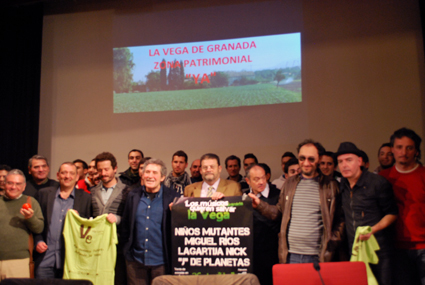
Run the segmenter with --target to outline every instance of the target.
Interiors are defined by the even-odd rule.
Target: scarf
[[[173,177],[172,172],[170,172],[164,181],[164,185],[169,188],[176,190],[177,194],[183,195],[184,191],[184,189],[187,185],[191,184],[191,181],[189,176],[187,172],[185,172],[181,175],[177,177]]]

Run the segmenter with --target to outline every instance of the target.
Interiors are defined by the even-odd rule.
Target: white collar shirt
[[[208,192],[208,188],[211,186],[204,181],[202,184],[201,193],[201,197],[207,197]],[[212,192],[213,194],[217,191],[218,185],[220,181],[220,177],[213,185],[211,185],[213,188]]]

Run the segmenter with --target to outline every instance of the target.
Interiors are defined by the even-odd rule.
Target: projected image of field
[[[285,89],[284,85],[277,87],[276,84],[260,84],[244,86],[234,86],[209,89],[182,90],[176,91],[143,92],[137,93],[120,93],[114,95],[114,113],[161,111],[201,109],[261,105],[298,102],[301,102],[301,81],[291,83],[291,88],[299,91],[293,91]]]
[[[222,40],[149,46],[126,47],[114,48],[114,113],[141,112],[204,109],[275,104],[297,102],[301,102],[301,50],[300,33]]]

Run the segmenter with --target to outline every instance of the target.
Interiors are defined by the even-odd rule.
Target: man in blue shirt
[[[143,170],[143,177],[144,185],[136,188],[130,192],[127,198],[121,225],[121,238],[120,242],[124,244],[124,251],[127,267],[127,280],[128,284],[150,284],[153,279],[158,276],[170,273],[171,251],[171,212],[169,205],[173,202],[174,198],[180,196],[176,191],[162,185],[167,173],[165,164],[160,159],[150,159],[145,162]]]
[[[59,188],[55,187],[48,187],[40,190],[38,194],[38,199],[45,221],[43,233],[34,237],[34,242],[36,247],[36,251],[34,256],[35,264],[35,272],[36,278],[62,278],[63,273],[64,255],[64,240],[62,234],[65,217],[68,210],[73,209],[77,211],[81,217],[88,218],[91,216],[91,195],[80,189],[76,189],[75,186],[78,179],[77,168],[72,162],[66,162],[61,165],[57,174],[57,178],[60,184]]]

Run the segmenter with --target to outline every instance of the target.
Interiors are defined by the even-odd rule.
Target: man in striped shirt
[[[318,143],[312,140],[306,140],[298,146],[298,157],[301,170],[300,174],[288,178],[284,185],[278,204],[273,206],[253,195],[249,194],[253,201],[253,206],[263,215],[270,219],[275,219],[282,217],[280,240],[282,246],[278,254],[280,263],[303,263],[331,261],[333,254],[340,240],[343,227],[340,200],[337,183],[332,178],[321,174],[319,168],[320,155],[324,152],[324,148]]]

